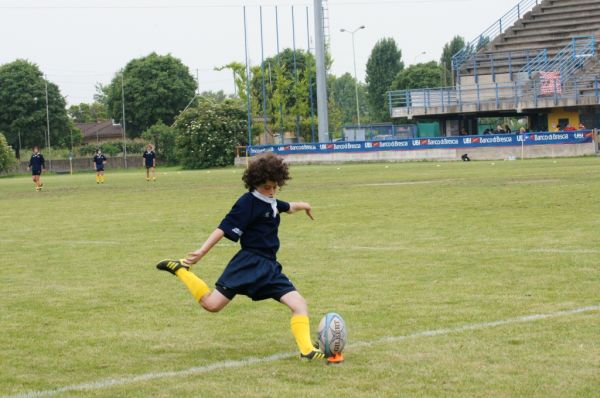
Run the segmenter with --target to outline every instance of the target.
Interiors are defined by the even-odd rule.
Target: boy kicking
[[[41,178],[42,170],[45,170],[45,160],[43,156],[39,151],[38,146],[33,146],[33,153],[31,157],[29,162],[28,169],[32,171],[32,179],[35,185],[35,190],[39,192],[42,190],[43,183],[41,182]]]
[[[156,159],[156,155],[153,149],[154,149],[152,144],[148,144],[145,151],[143,155],[145,168],[146,168],[146,181],[150,181],[150,169],[152,172],[152,181],[154,182],[156,179],[155,175]]]
[[[309,360],[325,358],[324,353],[313,347],[311,342],[307,303],[286,275],[282,273],[282,266],[276,261],[276,254],[279,248],[278,227],[280,223],[279,213],[293,213],[304,210],[309,217],[313,220],[311,207],[308,203],[300,202],[287,203],[274,198],[278,188],[282,187],[290,178],[287,164],[279,157],[270,153],[258,157],[250,163],[242,178],[249,191],[240,197],[218,227],[211,234],[201,248],[188,254],[187,259],[177,260],[165,260],[157,264],[157,268],[174,274],[185,284],[195,299],[208,312],[219,312],[238,294],[246,295],[255,301],[273,299],[287,306],[292,311],[291,330],[300,351],[300,357]],[[216,283],[215,290],[211,291],[205,282],[190,271],[190,267],[204,257],[223,237],[236,242],[240,239],[241,249],[231,260]]]

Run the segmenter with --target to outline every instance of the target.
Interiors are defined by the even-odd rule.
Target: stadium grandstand
[[[478,119],[490,117],[516,117],[528,119],[528,127],[533,131],[555,131],[582,124],[589,128],[600,128],[600,26],[600,0],[522,0],[514,7],[454,55],[452,60],[453,86],[388,92],[390,113],[393,118],[407,118],[415,120],[434,120],[439,122],[442,135],[457,135],[464,129],[472,134],[478,134]]]

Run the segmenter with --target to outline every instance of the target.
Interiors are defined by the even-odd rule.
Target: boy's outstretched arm
[[[217,228],[210,235],[202,246],[202,247],[195,251],[188,253],[187,257],[184,261],[188,264],[195,264],[211,250],[213,246],[219,242],[223,237],[224,233],[221,229]]]
[[[310,204],[306,202],[291,202],[290,204],[290,208],[287,212],[287,213],[292,214],[298,211],[304,210],[306,212],[307,216],[314,220],[312,213],[312,209]]]

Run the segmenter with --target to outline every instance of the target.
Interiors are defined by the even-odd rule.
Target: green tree
[[[312,92],[313,110],[316,118],[316,62],[312,54],[298,49],[294,52],[291,48],[286,48],[276,56],[268,58],[264,61],[265,84],[265,90],[267,97],[267,111],[270,122],[269,129],[273,131],[279,131],[282,123],[286,131],[296,131],[296,123],[298,122],[301,137],[308,142],[311,138],[311,117],[310,108],[311,98],[310,93],[312,84]],[[255,113],[263,116],[263,94],[262,90],[263,68],[258,66],[253,68],[252,85],[252,94],[257,100],[258,109]]]
[[[389,90],[394,79],[397,75],[404,67],[402,60],[402,54],[393,38],[386,38],[377,42],[373,49],[367,62],[366,73],[367,95],[372,121],[386,121],[390,119],[386,94]]]
[[[75,105],[71,105],[68,110],[68,114],[75,123],[91,123],[109,119],[108,118],[108,114],[106,106],[100,102],[93,102],[92,104],[82,103]]]
[[[457,35],[449,42],[444,45],[440,61],[440,63],[443,69],[443,74],[444,78],[443,85],[446,86],[452,83],[451,76],[453,76],[452,69],[452,57],[461,50],[465,47],[465,40],[462,36]]]
[[[142,138],[147,141],[152,143],[154,145],[157,156],[161,161],[171,165],[177,164],[176,141],[177,134],[175,128],[166,125],[160,121],[158,123],[152,126],[142,134]]]
[[[357,82],[350,73],[346,73],[340,77],[330,76],[330,86],[329,90],[334,106],[338,108],[342,115],[342,124],[357,124],[356,88]],[[366,87],[359,82],[358,85],[358,91],[360,118],[362,124],[368,123],[369,119],[368,110],[368,106],[366,98]],[[335,131],[343,126],[336,126]]]
[[[312,87],[315,121],[316,129],[316,75],[315,67],[316,63],[313,55],[302,50],[294,50],[287,48],[275,56],[264,59],[264,75],[267,112],[267,133],[279,132],[283,125],[283,131],[295,133],[297,120],[300,128],[300,135],[306,140],[311,140],[311,118],[310,105],[311,101],[310,92]],[[263,67],[256,65],[251,67],[250,92],[253,117],[253,126],[259,134],[265,132],[264,124],[263,89]],[[239,96],[246,105],[247,99],[246,72],[245,65],[237,62],[233,62],[216,70],[231,69],[234,75]],[[294,69],[294,56],[296,67]]]
[[[195,107],[190,107],[178,117],[174,125],[177,132],[176,144],[178,157],[183,167],[189,169],[197,169],[213,167],[221,167],[232,165],[235,157],[235,146],[246,144],[247,117],[242,100],[229,100],[219,103],[204,99],[200,99]]]
[[[0,173],[5,173],[13,169],[16,164],[16,160],[14,152],[10,146],[9,146],[4,134],[0,132]]]
[[[402,90],[424,88],[440,87],[442,83],[443,73],[443,67],[434,61],[412,65],[398,73],[392,84],[391,89],[394,90]]]
[[[161,120],[167,125],[171,125],[177,116],[187,105],[194,96],[197,85],[193,77],[186,66],[178,59],[170,55],[163,56],[153,53],[147,56],[130,61],[122,71],[116,74],[109,86],[99,86],[99,94],[96,99],[107,104],[109,117],[118,122],[122,121],[122,93],[121,86],[123,77],[125,104],[126,125],[128,136],[132,138],[139,137],[141,133]]]
[[[0,66],[0,130],[5,132],[8,143],[14,148],[30,148],[36,145],[43,146],[47,142],[46,97],[46,81],[38,66],[25,60],[18,60]],[[50,145],[59,146],[69,142],[72,126],[67,115],[65,101],[56,85],[47,81],[48,91],[48,110],[50,126]]]

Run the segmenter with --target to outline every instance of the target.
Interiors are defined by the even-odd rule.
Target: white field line
[[[177,371],[169,371],[125,376],[118,378],[107,379],[91,382],[64,386],[53,389],[33,391],[14,395],[0,397],[1,398],[31,398],[48,397],[67,392],[99,390],[116,386],[127,385],[135,383],[167,378],[182,377],[206,373],[222,369],[240,368],[260,364],[269,363],[295,356],[298,354],[289,352],[274,354],[263,358],[251,357],[237,360],[217,362],[209,365],[199,366]],[[369,341],[361,341],[350,344],[351,348],[370,346],[377,344],[394,343],[422,337],[431,337],[484,329],[513,324],[517,324],[590,312],[600,311],[600,305],[590,306],[544,314],[536,314],[495,321],[471,324],[450,328],[446,328],[423,331],[401,336],[388,336]]]
[[[40,245],[51,244],[72,244],[95,245],[117,245],[125,242],[102,240],[43,240],[43,241],[36,242]],[[28,245],[32,245],[32,240],[4,239],[0,239],[0,243],[14,243]],[[37,244],[34,241],[33,244]]]
[[[371,251],[394,251],[425,252],[430,253],[435,251],[438,252],[444,252],[455,251],[455,249],[447,248],[422,248],[407,246],[357,246],[351,245],[346,247],[340,246],[332,246],[328,249],[338,250]],[[543,248],[521,249],[517,248],[499,249],[484,248],[483,252],[503,252],[534,253],[566,254],[593,254],[600,253],[600,249],[565,249]],[[471,247],[469,251],[474,251]]]
[[[352,185],[355,187],[368,187],[391,186],[415,185],[426,184],[431,184],[451,182],[458,181],[455,179],[446,179],[442,180],[436,180],[414,181],[397,182],[381,183],[358,184]]]

